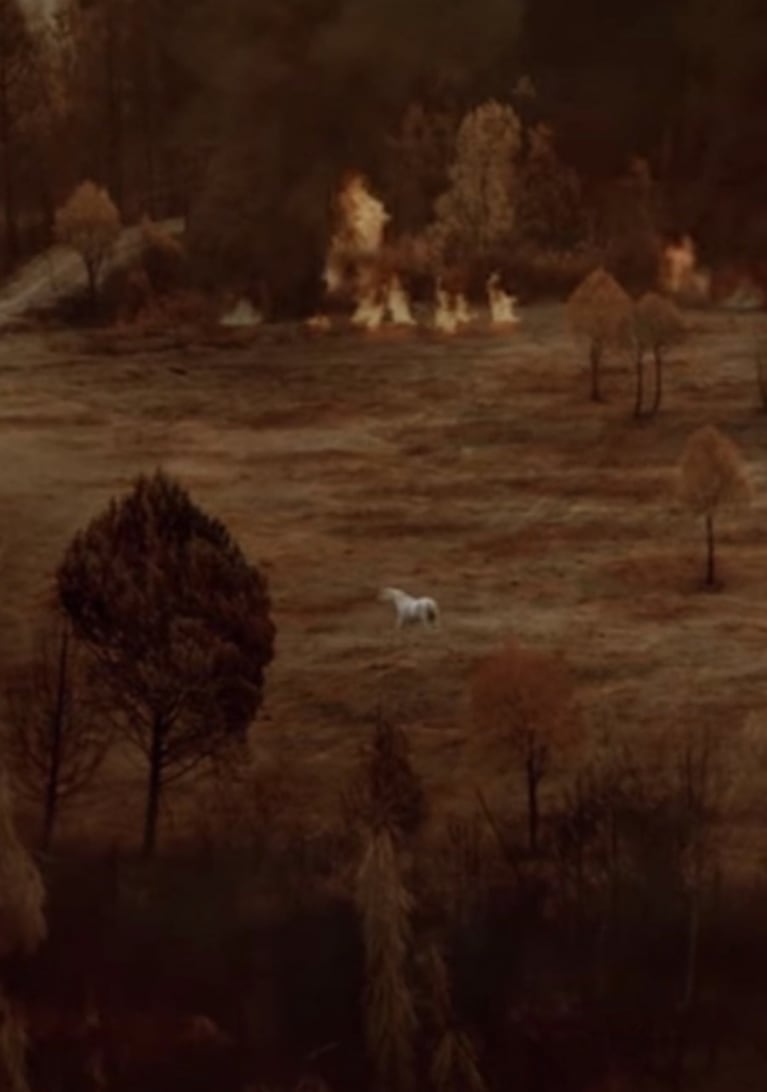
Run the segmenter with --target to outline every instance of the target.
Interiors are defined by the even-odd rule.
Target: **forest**
[[[278,312],[312,311],[321,292],[321,268],[332,230],[333,198],[346,171],[364,173],[390,213],[393,236],[418,235],[432,220],[434,201],[446,187],[457,129],[466,113],[489,99],[512,105],[522,127],[521,152],[543,131],[552,147],[546,166],[517,164],[528,208],[519,208],[513,249],[552,251],[564,261],[573,250],[594,245],[609,250],[614,268],[647,264],[648,235],[693,237],[706,262],[762,263],[765,221],[761,201],[765,12],[750,0],[632,0],[612,10],[594,0],[481,1],[293,0],[289,3],[192,0],[98,0],[57,4],[53,20],[27,22],[17,0],[3,0],[0,10],[0,181],[5,269],[51,238],[54,213],[78,183],[88,178],[107,189],[125,221],[185,214],[197,279],[208,286],[231,280],[254,294],[267,285]]]

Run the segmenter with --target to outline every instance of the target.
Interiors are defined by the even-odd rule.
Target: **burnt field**
[[[92,338],[63,333],[6,335],[0,351],[0,507],[4,593],[1,603],[3,654],[8,671],[27,656],[55,566],[71,536],[139,473],[162,465],[210,513],[224,520],[249,557],[268,573],[278,634],[263,709],[252,731],[253,777],[300,808],[302,819],[319,828],[336,821],[339,796],[379,705],[408,730],[416,766],[439,814],[471,808],[477,781],[491,793],[493,775],[461,760],[470,722],[466,689],[474,664],[507,636],[564,654],[575,672],[579,701],[595,731],[649,741],[702,710],[730,734],[746,720],[755,740],[766,717],[767,572],[764,537],[767,419],[758,406],[752,349],[760,317],[688,312],[689,338],[668,360],[664,408],[652,422],[632,420],[633,365],[613,356],[605,367],[605,405],[589,403],[585,355],[568,337],[559,306],[526,309],[517,332],[436,339],[418,335],[305,338],[301,333],[266,331],[243,347],[101,352]],[[724,589],[702,593],[703,530],[674,496],[673,471],[689,433],[704,423],[716,424],[738,444],[755,487],[752,506],[722,519],[719,539]],[[118,753],[87,800],[63,823],[62,838],[130,846],[139,837],[144,770]],[[187,838],[219,822],[208,783],[169,790],[162,839]],[[443,613],[440,631],[396,635],[391,607],[376,600],[383,584],[437,597]],[[744,792],[733,817],[731,862],[756,863],[761,854],[759,792]],[[203,792],[211,806],[188,807]],[[760,771],[752,753],[748,776]]]

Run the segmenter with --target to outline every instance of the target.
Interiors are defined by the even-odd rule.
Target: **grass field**
[[[199,504],[225,521],[245,551],[269,575],[278,639],[263,710],[252,734],[257,757],[283,765],[305,815],[328,816],[379,703],[396,715],[412,737],[415,761],[438,805],[460,810],[480,775],[461,760],[469,723],[466,687],[475,661],[507,636],[565,653],[576,674],[580,703],[597,719],[632,739],[671,727],[689,707],[713,709],[728,732],[749,712],[755,725],[767,720],[766,417],[758,407],[751,348],[761,317],[689,312],[690,338],[668,362],[664,409],[652,423],[632,420],[633,372],[629,361],[609,360],[605,373],[606,405],[589,404],[585,355],[570,342],[559,306],[526,309],[518,331],[438,340],[423,336],[265,337],[246,347],[100,354],[80,334],[7,334],[0,350],[0,510],[4,588],[0,611],[3,653],[9,669],[26,656],[51,574],[71,535],[138,474],[160,465],[179,478]],[[722,427],[743,451],[756,491],[751,509],[723,519],[720,530],[723,591],[702,593],[703,529],[674,500],[672,472],[689,432],[707,422]],[[104,839],[133,842],[139,837],[142,771],[121,759],[112,765],[83,819]],[[438,598],[444,618],[440,632],[396,635],[391,607],[376,601],[377,590],[388,583]],[[744,808],[732,851],[754,859],[753,814]],[[185,809],[178,794],[169,800],[168,823],[178,831]]]

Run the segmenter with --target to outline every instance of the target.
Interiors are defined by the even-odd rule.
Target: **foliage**
[[[77,799],[88,787],[101,764],[111,741],[105,709],[100,708],[81,656],[71,640],[67,623],[63,621],[57,626],[51,625],[44,635],[36,658],[6,689],[8,712],[6,742],[8,759],[19,786],[29,798],[42,807],[42,847],[50,848],[61,804]]]
[[[408,970],[412,940],[411,918],[413,910],[413,900],[405,885],[394,839],[385,826],[370,832],[356,876],[355,901],[361,918],[366,967],[366,1029],[369,1052],[376,1074],[377,1087],[382,1092],[403,1092],[414,1087],[414,1043],[417,1026],[417,1017]]]
[[[527,132],[528,148],[519,172],[519,188],[515,232],[515,240],[518,245],[531,244],[540,250],[568,252],[588,238],[588,226],[581,183],[576,171],[561,161],[554,145],[554,134],[551,127],[540,122]]]
[[[522,766],[527,784],[530,849],[537,850],[538,826],[538,785],[560,754],[578,741],[579,727],[572,705],[573,686],[568,670],[560,659],[545,652],[525,648],[514,642],[509,643],[485,660],[477,670],[472,680],[471,697],[477,737],[475,743],[491,765],[503,768],[510,758]]]
[[[699,429],[688,439],[680,460],[678,481],[681,498],[694,514],[704,517],[707,537],[707,556],[706,585],[712,587],[715,583],[714,517],[722,508],[749,502],[751,495],[751,488],[739,453],[732,441],[711,425]]]
[[[404,731],[392,725],[388,719],[380,714],[376,720],[372,742],[367,751],[359,780],[353,786],[348,802],[350,812],[355,820],[361,820],[371,830],[386,829],[397,842],[415,834],[423,825],[427,812],[427,804],[423,787],[411,763],[409,742]]]
[[[7,776],[4,770],[0,770],[0,959],[4,959],[14,952],[32,953],[46,937],[46,925],[43,911],[44,893],[42,881],[36,866],[19,839],[14,824],[12,798]]]
[[[274,631],[265,579],[248,562],[221,522],[204,514],[176,482],[158,470],[152,477],[140,476],[127,496],[111,501],[106,511],[73,538],[57,573],[59,597],[77,636],[92,650],[103,678],[123,714],[119,726],[130,741],[145,755],[150,766],[144,846],[147,853],[153,850],[159,797],[164,783],[187,775],[233,737],[242,737],[261,703],[264,669],[272,659]]]
[[[663,353],[668,347],[681,341],[685,335],[685,328],[681,314],[673,302],[653,292],[644,294],[634,306],[633,319],[633,330],[637,354],[637,397],[635,411],[637,416],[642,411],[642,389],[643,355],[648,350],[652,352],[655,364],[655,393],[651,412],[655,413],[660,407],[662,395],[662,381]]]
[[[154,293],[164,295],[177,291],[182,287],[185,277],[185,263],[186,257],[184,247],[180,240],[160,225],[145,217],[141,224],[142,232],[141,267],[146,275]]]
[[[120,214],[105,189],[88,180],[79,185],[64,205],[57,211],[55,221],[55,233],[58,241],[75,249],[81,256],[86,268],[91,299],[95,298],[100,272],[120,233],[121,227]]]
[[[656,285],[662,250],[660,225],[662,217],[657,189],[647,160],[632,156],[626,173],[607,186],[602,205],[598,233],[605,250],[605,266],[618,280],[632,291],[647,290]]]
[[[504,245],[509,243],[515,223],[517,178],[516,160],[521,146],[522,131],[519,119],[511,106],[492,100],[478,107],[463,118],[456,137],[455,159],[448,171],[450,186],[435,204],[436,220],[430,232],[439,264],[490,272],[498,261]]]
[[[486,1092],[487,1086],[480,1071],[474,1045],[468,1035],[458,1027],[452,1001],[448,970],[443,956],[437,945],[431,945],[425,954],[431,1004],[437,1029],[437,1040],[430,1064],[430,1077],[434,1092],[451,1092],[459,1087],[467,1092]]]
[[[608,347],[623,347],[629,344],[631,332],[632,306],[630,298],[613,277],[604,268],[599,267],[588,275],[572,293],[567,302],[567,316],[570,327],[574,333],[587,339],[590,346],[591,380],[591,398],[595,401],[601,400],[599,372],[603,351]]]
[[[679,486],[682,499],[695,515],[712,515],[725,506],[741,504],[750,500],[751,490],[739,451],[730,439],[713,426],[704,426],[693,433],[686,443],[679,465]]]
[[[409,103],[403,115],[398,131],[388,142],[388,153],[385,164],[385,193],[386,203],[400,232],[409,233],[420,233],[426,228],[431,219],[435,201],[448,185],[448,173],[455,144],[457,124],[453,115],[446,110],[430,109],[420,102]]]

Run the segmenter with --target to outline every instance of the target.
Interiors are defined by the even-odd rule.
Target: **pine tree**
[[[261,704],[264,670],[273,657],[274,630],[265,579],[246,559],[222,523],[199,510],[180,485],[158,470],[152,477],[140,476],[129,494],[110,503],[108,509],[73,539],[57,572],[59,598],[77,637],[89,646],[121,715],[118,726],[148,760],[148,786],[143,848],[147,855],[154,851],[163,786],[187,775],[233,738],[242,738]]]

